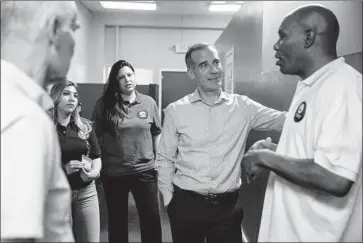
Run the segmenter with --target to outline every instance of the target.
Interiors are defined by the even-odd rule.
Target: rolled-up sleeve
[[[284,125],[285,119],[286,121],[287,112],[285,111],[279,111],[272,108],[267,107],[245,96],[245,97],[242,98],[245,99],[245,103],[247,106],[250,114],[250,118],[251,124],[252,129],[261,130],[274,130],[279,131],[281,132]]]
[[[164,202],[164,206],[168,205],[172,197],[173,193],[173,189],[172,180],[175,173],[175,163],[177,155],[178,141],[178,136],[176,122],[176,114],[173,106],[169,105],[164,111],[165,114],[163,127],[159,145],[158,150],[156,162],[156,169],[158,173],[158,187],[163,197]]]
[[[346,92],[336,89],[336,95],[330,95],[331,99],[324,98],[320,105],[319,113],[316,114],[316,120],[320,121],[314,129],[316,135],[315,139],[316,143],[316,149],[314,153],[314,161],[331,172],[356,182],[362,163],[362,101],[361,90],[347,90]]]

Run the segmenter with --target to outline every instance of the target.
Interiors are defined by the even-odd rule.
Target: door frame
[[[162,72],[187,72],[187,69],[174,69],[163,68],[159,69],[159,95],[158,99],[159,103],[159,115],[161,119],[162,113],[162,77]]]

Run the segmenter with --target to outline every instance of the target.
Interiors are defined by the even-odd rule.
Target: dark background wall
[[[96,102],[100,97],[103,91],[104,85],[105,84],[78,83],[80,84],[77,85],[77,89],[80,95],[80,100],[82,103],[82,116],[86,118],[91,119],[94,107]],[[158,93],[159,89],[157,84],[151,84],[147,85],[138,85],[136,86],[136,90],[141,93],[144,94],[151,96],[156,102],[158,105]]]

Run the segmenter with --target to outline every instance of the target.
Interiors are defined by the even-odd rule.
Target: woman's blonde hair
[[[76,85],[73,82],[69,81],[64,81],[56,84],[51,88],[50,95],[53,100],[54,104],[54,108],[50,110],[50,115],[55,125],[58,121],[58,110],[57,110],[60,99],[63,92],[66,87],[72,86],[76,88],[77,89]],[[78,129],[78,136],[83,139],[87,139],[92,129],[91,123],[89,122],[85,119],[81,118],[78,112],[78,110],[79,109],[75,108],[71,115],[71,121],[73,120],[75,123]],[[79,99],[77,105],[78,108]]]

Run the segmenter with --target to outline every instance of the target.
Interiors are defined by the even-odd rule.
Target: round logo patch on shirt
[[[300,122],[303,118],[305,114],[306,110],[306,102],[302,102],[298,107],[295,113],[294,117],[294,121],[296,122]]]
[[[137,114],[137,116],[141,119],[147,119],[148,115],[148,112],[145,110],[141,111],[140,110]]]

